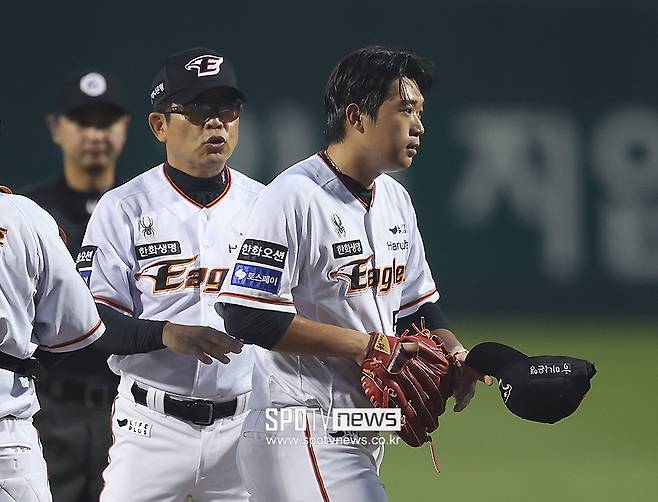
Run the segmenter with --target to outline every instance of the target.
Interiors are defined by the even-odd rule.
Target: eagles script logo
[[[1,249],[4,245],[4,240],[8,231],[8,229],[3,227],[0,227],[0,247]]]
[[[399,264],[395,258],[391,265],[377,268],[372,268],[373,254],[365,258],[359,258],[343,264],[328,273],[328,279],[332,281],[344,281],[347,285],[346,295],[357,294],[368,289],[373,289],[379,294],[386,294],[392,289],[401,285],[405,280],[406,264]]]
[[[219,74],[221,65],[223,62],[223,57],[211,55],[201,55],[191,60],[185,65],[185,69],[189,71],[196,70],[198,77],[204,77]]]

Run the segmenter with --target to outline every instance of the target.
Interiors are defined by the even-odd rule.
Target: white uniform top
[[[423,303],[436,301],[439,297],[427,263],[411,200],[405,189],[391,177],[383,175],[376,180],[370,209],[345,186],[331,167],[317,154],[286,170],[264,189],[255,206],[240,252],[220,295],[219,302],[300,314],[308,319],[365,332],[380,332],[393,335],[397,318],[413,314]],[[251,407],[257,409],[272,406],[301,405],[311,407],[370,407],[360,384],[360,367],[348,358],[298,356],[276,352],[257,350]]]
[[[35,203],[22,196],[0,193],[0,352],[23,359],[31,357],[36,349],[53,352],[67,352],[87,346],[100,337],[105,329],[99,317],[94,303],[84,282],[76,271],[70,254],[60,236],[58,227],[53,218]],[[0,418],[10,415],[22,419],[29,418],[39,410],[33,379],[22,377],[7,370],[0,369]]]
[[[263,185],[236,171],[226,168],[226,190],[205,207],[187,197],[170,179],[161,164],[108,192],[101,198],[90,219],[77,262],[79,271],[88,282],[95,300],[136,318],[171,321],[178,324],[207,326],[223,331],[223,321],[216,314],[213,307],[231,261],[232,254],[236,254],[248,213]],[[142,354],[111,356],[108,365],[117,374],[124,374],[149,386],[182,396],[226,401],[250,390],[253,361],[253,348],[245,346],[240,355],[230,354],[231,364],[225,365],[215,361],[210,365],[205,365],[192,356],[179,355],[167,349]]]

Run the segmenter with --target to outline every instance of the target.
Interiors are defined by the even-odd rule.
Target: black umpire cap
[[[107,72],[96,69],[87,69],[73,72],[67,75],[61,82],[55,104],[55,113],[67,114],[86,106],[106,106],[113,107],[123,113],[127,111],[119,83],[112,75]]]
[[[214,50],[203,47],[196,47],[169,56],[165,61],[163,66],[154,78],[150,95],[150,99],[154,110],[158,110],[163,103],[173,101],[182,105],[187,104],[205,91],[213,88],[222,87],[232,89],[240,100],[245,101],[245,96],[238,86],[233,65],[227,58]]]
[[[467,365],[484,374],[492,375],[498,378],[501,396],[508,409],[517,416],[528,420],[552,424],[570,415],[577,409],[590,387],[590,379],[597,373],[594,364],[588,361],[565,356],[529,356],[511,347],[493,342],[484,342],[472,348],[465,361]]]

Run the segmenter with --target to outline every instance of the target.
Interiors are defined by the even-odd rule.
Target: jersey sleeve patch
[[[246,239],[242,245],[238,258],[240,260],[258,263],[281,269],[283,269],[288,250],[285,246],[272,242],[253,239]]]
[[[138,260],[141,260],[165,256],[181,254],[181,246],[179,241],[168,241],[164,242],[160,242],[135,246],[135,254]]]
[[[97,246],[88,245],[81,247],[76,258],[76,268],[83,279],[88,288],[90,288],[90,283],[92,271],[92,266],[93,258],[97,250]]]
[[[79,270],[85,268],[91,267],[92,265],[93,258],[98,248],[97,246],[88,245],[81,247],[76,259],[76,268]]]
[[[86,269],[82,269],[78,271],[80,275],[83,279],[88,289],[89,288],[90,290],[91,271],[90,267]]]
[[[260,266],[240,263],[236,263],[231,280],[231,285],[240,286],[245,288],[263,291],[273,294],[277,294],[280,289],[282,275],[282,271]]]

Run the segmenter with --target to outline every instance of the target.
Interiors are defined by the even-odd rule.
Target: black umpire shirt
[[[67,185],[65,178],[62,176],[56,179],[26,187],[22,193],[36,202],[51,214],[59,226],[66,234],[68,241],[67,246],[74,259],[79,251],[89,218],[98,201],[102,194],[98,192],[79,192],[74,190]]]
[[[91,214],[102,194],[98,192],[78,192],[69,187],[63,176],[26,187],[21,193],[30,198],[51,214],[59,226],[66,234],[68,240],[67,245],[69,251],[75,260],[83,239],[87,224]],[[106,362],[107,355],[96,351],[83,351],[83,353],[72,352],[58,364],[49,370],[49,377],[54,379],[69,380],[82,380],[88,383],[91,381],[100,384],[104,383],[115,387],[118,379],[109,369]]]

